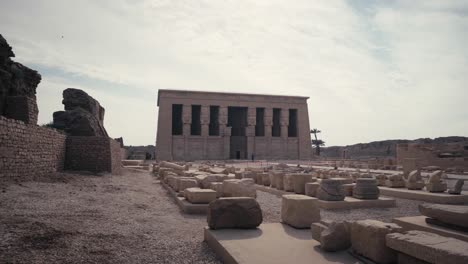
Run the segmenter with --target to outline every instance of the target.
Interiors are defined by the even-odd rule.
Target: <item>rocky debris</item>
[[[353,189],[353,197],[359,199],[378,199],[379,197],[380,192],[378,187],[377,186],[377,180],[372,178],[360,178],[362,179],[357,179],[356,183]]]
[[[258,227],[263,222],[262,212],[259,204],[254,198],[242,197],[230,197],[226,198],[220,198],[214,201],[209,204],[207,219],[208,225],[211,229],[236,228],[240,228],[245,229]]]
[[[460,179],[458,179],[455,184],[453,188],[449,189],[448,192],[450,194],[458,195],[461,194],[462,189],[464,184],[464,180]]]
[[[432,233],[421,231],[416,231],[409,231],[404,234],[396,233],[388,234],[386,237],[386,245],[392,249],[428,263],[439,263],[462,264],[468,263],[468,243],[457,239],[442,236]]]
[[[406,187],[411,190],[421,190],[423,189],[425,184],[424,183],[422,179],[420,170],[414,170],[409,173],[407,182],[406,183]]]
[[[330,201],[343,201],[345,198],[345,192],[342,186],[342,182],[340,180],[328,179],[323,179],[321,182],[319,187],[317,191],[317,198],[321,200]]]
[[[195,204],[206,204],[211,202],[212,201],[216,200],[216,191],[209,189],[191,188],[187,188],[189,189],[185,189],[184,194],[185,197],[188,202]]]
[[[430,192],[445,192],[447,188],[447,184],[445,183],[443,179],[447,177],[445,173],[442,172],[444,171],[439,170],[434,172],[429,175],[429,179],[426,185],[426,190]]]
[[[402,232],[402,228],[396,224],[390,223],[386,223],[375,220],[362,220],[351,223],[351,241],[352,247],[355,252],[368,258],[375,262],[384,264],[389,263],[395,263],[397,259],[396,252],[386,246],[385,240],[385,236],[391,233]]]
[[[395,175],[391,175],[387,176],[387,180],[385,182],[386,187],[394,188],[398,188],[405,187],[405,183],[403,179],[403,175],[401,174],[397,174]]]
[[[445,224],[453,225],[457,227],[468,228],[468,206],[464,205],[457,205],[435,204],[431,204],[425,203],[419,205],[419,210],[421,214]]]
[[[310,228],[312,223],[320,221],[320,209],[319,209],[317,200],[318,199],[303,195],[292,194],[290,195],[283,195],[282,197],[281,216],[282,222],[296,228]]]
[[[53,113],[53,126],[64,131],[73,136],[108,136],[103,124],[104,118],[104,107],[100,106],[99,102],[80,89],[68,88],[63,91],[63,99],[62,103],[64,104],[65,111],[58,111]]]
[[[346,222],[332,222],[328,227],[321,232],[320,237],[321,248],[325,251],[333,252],[347,249],[351,246],[350,231],[350,224]]]
[[[12,49],[0,33],[0,115],[13,119],[20,120],[28,124],[37,124],[38,111],[36,99],[36,89],[41,80],[41,76],[38,72],[11,60],[10,58],[15,56]]]

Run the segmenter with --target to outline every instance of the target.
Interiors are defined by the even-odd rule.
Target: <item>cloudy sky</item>
[[[106,108],[105,125],[111,137],[123,137],[126,145],[146,145],[155,143],[157,116],[156,99],[158,88],[261,93],[309,96],[309,111],[311,127],[319,128],[327,145],[342,145],[388,139],[408,139],[456,135],[468,136],[468,1],[430,0],[383,1],[239,0],[82,0],[78,1],[52,0],[1,0],[0,5],[0,32],[13,47],[17,61],[39,71],[43,79],[37,90],[39,109],[39,124],[52,121],[52,112],[63,109],[61,92],[68,87],[81,88],[97,99]]]

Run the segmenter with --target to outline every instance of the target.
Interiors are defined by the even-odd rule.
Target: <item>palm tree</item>
[[[320,133],[321,133],[321,131],[315,128],[310,131],[311,134],[314,134],[315,139],[312,139],[312,146],[313,144],[316,148],[316,153],[319,157],[320,153],[320,147],[325,145],[325,142],[322,140],[317,138],[317,134]]]

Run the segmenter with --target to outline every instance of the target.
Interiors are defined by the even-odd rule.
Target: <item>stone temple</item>
[[[173,90],[159,89],[157,104],[159,108],[158,125],[156,143],[156,154],[158,160],[197,160],[242,159],[309,159],[311,155],[311,143],[307,101],[308,97],[214,92]]]

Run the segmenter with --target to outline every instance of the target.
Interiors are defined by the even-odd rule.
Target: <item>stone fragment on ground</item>
[[[211,229],[236,228],[240,228],[245,229],[258,227],[263,222],[262,212],[259,204],[254,198],[244,197],[223,197],[214,201],[209,204],[207,219],[208,225]]]
[[[282,222],[296,228],[310,228],[312,223],[320,221],[320,210],[318,206],[318,199],[303,195],[292,194],[290,195],[283,195],[282,197],[281,216]]]
[[[185,197],[188,202],[195,204],[207,204],[214,200],[216,200],[216,191],[210,189],[192,188],[187,188],[189,189],[185,189],[184,194]]]

